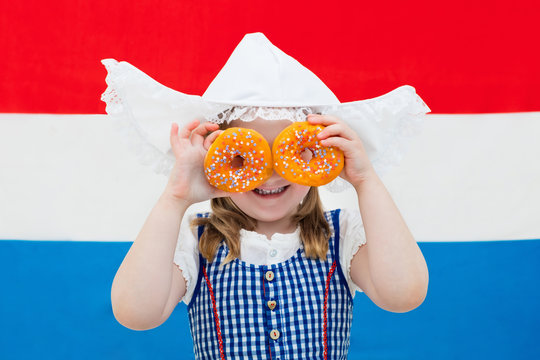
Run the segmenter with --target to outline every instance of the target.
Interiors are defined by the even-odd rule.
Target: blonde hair
[[[201,217],[193,219],[191,223],[191,227],[205,226],[199,242],[199,251],[209,262],[213,261],[217,250],[220,246],[222,239],[224,239],[230,252],[225,259],[224,265],[240,257],[240,229],[255,231],[257,220],[244,213],[229,197],[213,198],[211,204],[212,212],[209,217]],[[307,258],[325,260],[328,249],[328,242],[331,235],[329,225],[325,217],[317,187],[311,187],[303,200],[298,206],[296,211],[291,220],[294,225],[300,227],[300,236]],[[225,122],[220,125],[220,129],[225,130],[229,125]]]
[[[240,229],[255,231],[257,220],[244,213],[229,197],[213,198],[211,204],[212,212],[209,217],[201,217],[192,219],[191,226],[205,226],[199,242],[199,251],[208,261],[212,262],[223,238],[224,238],[230,253],[225,257],[224,265],[240,256]],[[300,227],[300,236],[307,258],[325,260],[328,249],[328,241],[330,237],[330,228],[326,220],[318,192],[317,187],[311,187],[302,203],[298,205],[297,211],[292,217],[292,223]]]

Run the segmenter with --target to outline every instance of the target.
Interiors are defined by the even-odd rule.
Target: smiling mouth
[[[255,188],[253,191],[258,194],[266,196],[271,195],[279,194],[285,191],[289,186],[288,184],[287,186],[285,186],[273,189],[267,189]]]

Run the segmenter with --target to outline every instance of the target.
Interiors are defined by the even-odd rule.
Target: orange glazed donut
[[[210,147],[205,157],[204,166],[204,170],[209,183],[219,189],[230,192],[244,192],[252,190],[267,180],[273,173],[271,151],[268,143],[261,134],[254,130],[237,127],[225,129],[217,138]]]
[[[343,168],[344,164],[344,157],[343,153],[339,148],[333,147],[324,147],[315,136],[324,129],[324,126],[311,124],[306,121],[304,122],[296,122],[290,125],[281,132],[274,140],[272,151],[274,162],[274,168],[279,175],[291,182],[303,185],[312,186],[320,186],[328,183],[337,177]],[[312,158],[307,163],[301,155],[306,149],[310,150],[312,154]]]

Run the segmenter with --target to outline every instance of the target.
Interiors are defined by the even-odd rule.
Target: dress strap
[[[340,238],[340,234],[339,217],[341,209],[336,209],[331,212],[331,216],[332,226],[334,230],[334,240],[333,238],[334,244],[334,255],[338,260],[339,262],[339,252]]]
[[[195,302],[195,299],[200,291],[200,287],[202,282],[203,274],[204,269],[206,265],[206,260],[200,253],[198,250],[199,265],[197,281],[191,300],[187,307],[188,311]],[[200,225],[198,227],[197,239],[199,243],[201,237],[204,230],[204,226]],[[196,213],[197,218],[204,217],[209,217],[209,212],[205,213]]]
[[[339,220],[341,209],[336,209],[331,212],[331,219],[334,231],[334,257],[337,263],[336,270],[347,290],[347,292],[352,302],[352,297],[349,286],[342,267],[340,256],[340,227]]]

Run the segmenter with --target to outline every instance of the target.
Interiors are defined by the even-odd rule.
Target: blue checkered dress
[[[339,261],[339,209],[324,213],[332,233],[326,261],[307,259],[303,246],[289,259],[281,263],[268,265],[253,265],[237,259],[219,268],[229,252],[223,240],[212,263],[208,263],[199,253],[199,275],[193,296],[188,306],[188,312],[196,359],[347,359],[353,313],[353,301]],[[198,235],[200,239],[203,229],[200,225]],[[207,212],[196,216],[210,216]]]

